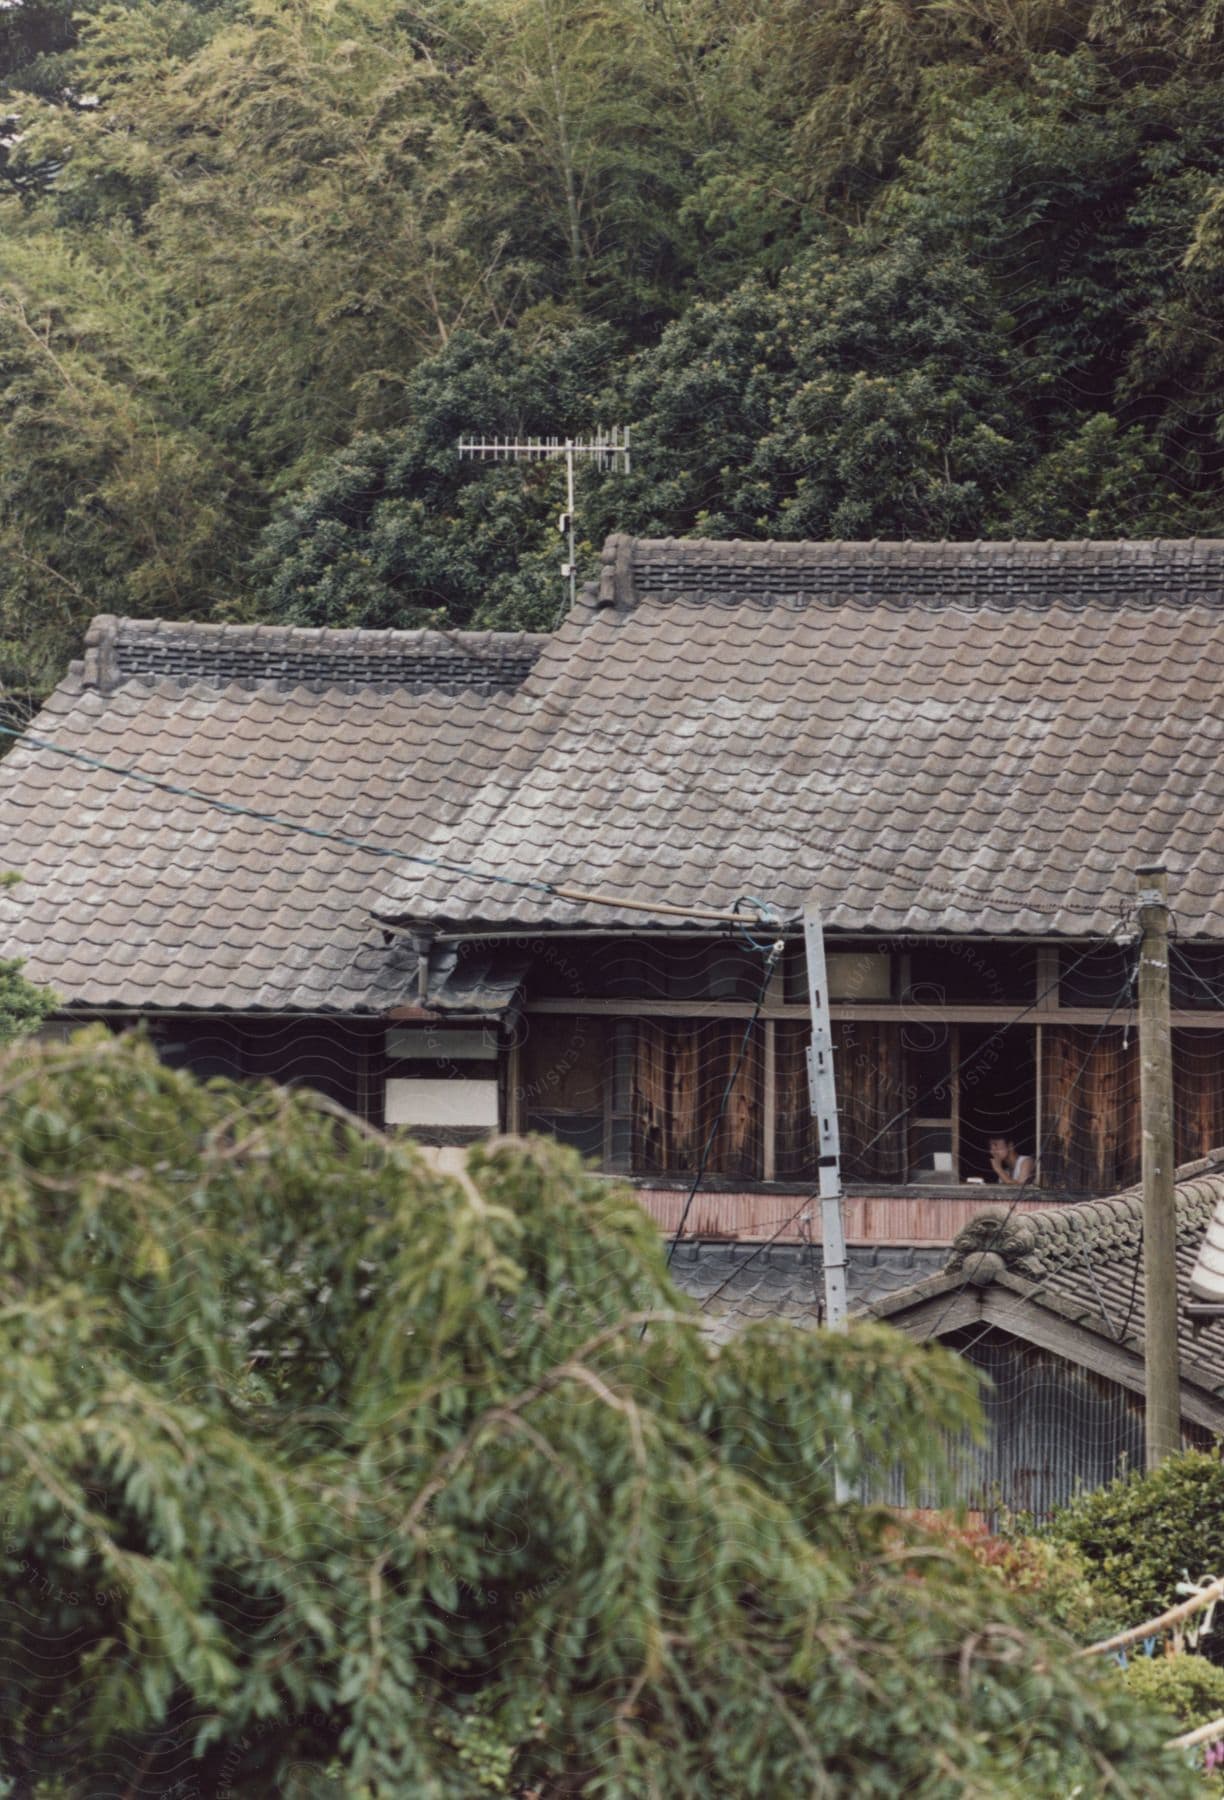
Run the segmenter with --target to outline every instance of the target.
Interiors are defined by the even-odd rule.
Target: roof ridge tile
[[[617,534],[605,546],[599,604],[629,611],[640,604],[903,605],[932,608],[1099,606],[1150,609],[1158,605],[1185,607],[1197,602],[1224,607],[1224,540],[1096,540],[854,541],[638,538]]]
[[[154,683],[167,678],[182,685],[269,687],[285,693],[301,687],[355,692],[365,687],[453,691],[461,689],[505,690],[518,687],[530,673],[546,640],[544,635],[524,632],[464,631],[429,628],[366,631],[358,628],[299,626],[267,621],[251,623],[153,620],[98,615],[86,635],[86,683],[108,693],[124,682]]]

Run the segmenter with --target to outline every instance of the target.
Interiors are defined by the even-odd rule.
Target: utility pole
[[[804,936],[812,1034],[807,1056],[810,1108],[817,1125],[819,1190],[821,1205],[826,1324],[837,1331],[847,1328],[846,1254],[842,1208],[839,1130],[837,1115],[826,963],[821,912],[813,903],[804,910]]]
[[[1141,930],[1138,981],[1141,1087],[1143,1233],[1146,1326],[1145,1333],[1146,1465],[1150,1471],[1181,1448],[1178,1330],[1177,1231],[1174,1173],[1173,1104],[1169,977],[1167,875],[1163,866],[1144,866],[1137,871],[1138,918]]]
[[[816,1123],[826,1326],[833,1331],[846,1331],[848,1322],[845,1243],[840,1162],[840,1143],[832,1053],[832,1035],[822,917],[818,906],[810,902],[803,911],[804,939],[811,1018],[811,1042],[807,1052],[810,1110]],[[834,1445],[832,1470],[835,1502],[845,1505],[852,1493]],[[853,1431],[853,1413],[849,1395],[841,1393],[837,1396],[845,1416],[845,1433]]]
[[[576,599],[575,494],[575,463],[583,458],[601,469],[618,468],[627,473],[630,469],[630,428],[626,426],[598,432],[590,439],[531,438],[526,440],[459,438],[459,455],[466,460],[531,462],[564,460],[566,468],[566,507],[559,517],[558,530],[567,542],[567,559],[561,566],[561,574],[568,579],[569,604],[572,609]]]

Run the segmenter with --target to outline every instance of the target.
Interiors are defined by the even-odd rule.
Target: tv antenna
[[[558,530],[567,540],[567,559],[561,566],[562,575],[568,578],[569,602],[572,609],[576,599],[575,507],[575,466],[578,459],[586,459],[600,469],[618,468],[627,473],[630,469],[630,427],[614,427],[599,430],[590,438],[531,438],[520,441],[499,438],[487,439],[460,437],[458,447],[461,458],[483,461],[541,462],[566,460],[566,508],[559,517]]]

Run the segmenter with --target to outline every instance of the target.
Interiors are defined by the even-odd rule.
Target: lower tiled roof
[[[819,1247],[683,1241],[676,1245],[670,1271],[677,1285],[701,1306],[703,1326],[715,1341],[722,1342],[751,1322],[777,1317],[812,1330],[824,1321],[823,1256]],[[942,1267],[943,1250],[851,1247],[847,1251],[847,1293],[850,1306],[856,1311]]]
[[[871,1314],[901,1325],[906,1313],[936,1298],[946,1303],[959,1290],[997,1286],[1013,1297],[1014,1329],[1022,1336],[1026,1308],[1042,1308],[1108,1344],[1142,1355],[1146,1323],[1143,1268],[1141,1187],[1134,1187],[1114,1196],[1021,1214],[983,1212],[960,1231],[942,1272],[870,1302]],[[1179,1296],[1179,1349],[1184,1379],[1224,1400],[1224,1319],[1195,1330],[1187,1313],[1190,1275],[1208,1223],[1224,1192],[1224,1152],[1224,1148],[1179,1169],[1175,1186]]]

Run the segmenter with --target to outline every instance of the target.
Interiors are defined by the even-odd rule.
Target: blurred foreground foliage
[[[834,1443],[848,1479],[895,1462],[916,1486],[938,1480],[939,1444],[979,1421],[972,1371],[952,1356],[866,1325],[842,1337],[761,1324],[715,1352],[666,1275],[656,1230],[628,1192],[588,1174],[570,1152],[544,1141],[498,1143],[472,1151],[464,1180],[445,1179],[315,1095],[196,1080],[165,1068],[147,1043],[94,1028],[55,1050],[23,1045],[0,1062],[0,1494],[4,1510],[0,1759],[6,1794],[120,1798],[181,1792],[470,1799],[473,1794],[723,1796],[1191,1793],[1189,1770],[1159,1752],[1160,1725],[968,1553],[910,1518],[833,1498]]]
[[[16,959],[0,959],[0,1048],[38,1029],[57,1007],[57,997],[51,990],[31,983],[23,975],[23,963]],[[13,871],[0,871],[0,891],[16,884],[19,878]]]

